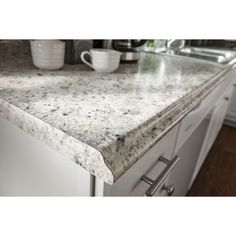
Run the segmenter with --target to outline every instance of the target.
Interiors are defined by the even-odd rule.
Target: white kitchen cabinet
[[[173,155],[178,129],[178,124],[169,132],[155,145],[145,154],[111,186],[96,178],[95,184],[95,196],[144,196],[150,185],[142,180],[142,176],[145,176],[153,180],[155,180],[166,170],[170,163],[165,164],[158,158],[163,157],[173,163],[172,167],[175,168],[175,165],[179,159],[174,157]],[[168,195],[169,190],[171,195],[172,187],[170,182],[167,186],[168,175],[165,179],[164,175],[164,180],[157,190],[155,191],[154,196],[164,196]]]
[[[94,178],[86,171],[81,167],[77,165],[46,145],[36,139],[4,119],[0,119],[0,196],[91,196],[93,193],[93,182]]]
[[[223,124],[226,113],[229,106],[230,102],[234,89],[235,88],[231,85],[226,92],[219,100],[215,105],[213,110],[212,113],[209,125],[207,128],[207,130],[201,150],[199,156],[198,161],[196,165],[191,183],[193,183],[193,182],[201,167],[206,157],[216,138]]]
[[[231,74],[216,88],[198,105],[181,121],[177,142],[175,154],[181,156],[181,161],[176,166],[175,170],[170,175],[168,180],[175,186],[174,196],[184,196],[187,192],[194,180],[209,150],[213,144],[223,123],[225,116],[233,90],[234,75]]]

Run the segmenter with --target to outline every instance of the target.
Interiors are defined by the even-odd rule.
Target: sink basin
[[[179,56],[189,57],[201,59],[219,63],[222,64],[229,64],[236,56],[236,54],[230,51],[213,49],[207,48],[200,48],[191,47],[187,48],[184,48],[180,50],[170,50],[162,52],[162,53],[170,55],[174,55]]]

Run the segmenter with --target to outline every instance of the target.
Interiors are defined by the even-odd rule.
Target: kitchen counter
[[[112,184],[194,107],[220,83],[224,80],[224,75],[228,73],[232,67],[195,59],[191,60],[162,55],[143,53],[138,64],[124,64],[114,73],[105,75],[96,73],[84,65],[66,66],[62,70],[51,72],[38,70],[34,68],[29,59],[23,60],[9,60],[5,59],[0,62],[0,116],[6,119],[26,132],[37,138],[106,182]]]

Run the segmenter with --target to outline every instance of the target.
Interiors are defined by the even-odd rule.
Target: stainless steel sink
[[[169,50],[162,52],[162,53],[170,55],[174,55],[179,56],[189,57],[201,59],[219,63],[222,64],[229,64],[236,56],[236,54],[230,51],[224,50],[220,50],[207,48],[203,48],[187,47],[189,48],[185,48],[178,50]]]

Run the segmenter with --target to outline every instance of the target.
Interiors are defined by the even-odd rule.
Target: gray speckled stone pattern
[[[112,184],[181,119],[213,89],[224,79],[223,75],[227,74],[232,66],[228,67],[195,59],[190,60],[174,57],[143,53],[139,63],[123,65],[114,73],[105,75],[96,73],[84,65],[66,66],[61,70],[52,72],[36,70],[28,58],[17,60],[9,60],[5,57],[0,62],[0,115],[19,127],[26,132],[31,134],[83,167],[91,173],[108,183]]]

